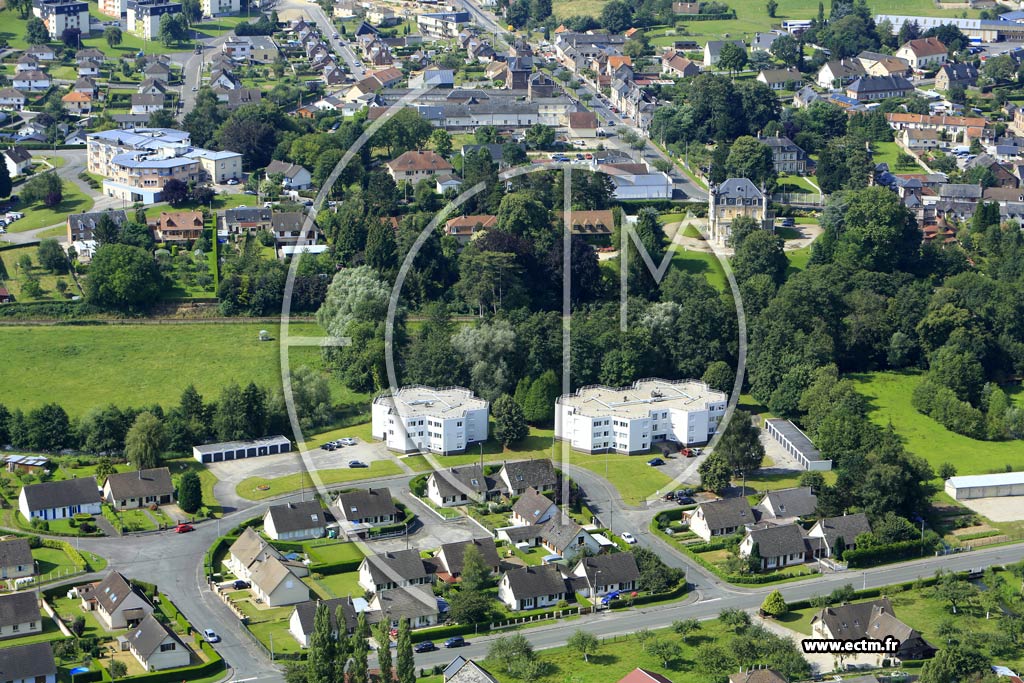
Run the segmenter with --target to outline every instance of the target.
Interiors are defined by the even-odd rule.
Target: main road
[[[234,510],[219,520],[201,522],[192,533],[178,534],[168,531],[122,537],[77,540],[79,547],[106,557],[111,568],[156,584],[178,606],[197,629],[213,628],[223,639],[215,647],[231,668],[231,681],[283,681],[283,676],[261,647],[254,643],[234,616],[209,587],[203,573],[203,555],[219,536],[244,520],[263,514],[270,505],[308,498],[309,491],[257,503]],[[738,587],[725,583],[649,532],[648,524],[659,503],[652,508],[625,505],[612,485],[601,477],[583,468],[567,465],[567,470],[587,494],[588,507],[617,533],[628,531],[638,538],[639,544],[656,552],[669,564],[684,570],[692,590],[686,599],[669,604],[590,614],[572,622],[572,630],[581,628],[603,638],[631,633],[641,628],[662,628],[681,618],[713,619],[723,608],[756,609],[772,587]],[[849,583],[859,588],[876,587],[932,575],[938,568],[957,571],[1014,563],[1024,559],[1024,543],[941,557],[929,557],[910,562],[865,570],[822,575],[779,587],[787,601],[806,599]],[[563,645],[570,634],[563,624],[556,622],[522,631],[537,650]],[[469,645],[458,652],[466,657],[484,658],[494,635],[467,638]],[[385,485],[399,490],[407,486],[413,475],[405,474],[363,481],[359,485]],[[417,655],[417,666],[430,666],[448,661],[453,652],[443,651]]]

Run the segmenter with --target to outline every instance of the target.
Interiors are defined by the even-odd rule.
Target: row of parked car
[[[358,443],[354,438],[346,437],[341,439],[325,443],[321,448],[327,451],[334,451],[346,446],[354,446]]]
[[[24,214],[20,212],[7,212],[0,220],[0,234],[6,233],[6,226],[24,217]]]

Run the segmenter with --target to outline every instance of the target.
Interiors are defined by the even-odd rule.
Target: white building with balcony
[[[489,402],[474,396],[472,391],[460,387],[436,388],[414,385],[401,388],[396,394],[376,397],[372,406],[372,434],[374,438],[384,441],[389,449],[405,453],[423,451],[444,455],[464,452],[470,444],[485,441],[488,437]]]
[[[612,451],[625,454],[646,453],[657,442],[675,441],[685,445],[706,443],[715,432],[726,409],[728,394],[710,388],[703,382],[692,380],[675,381],[654,378],[637,381],[632,387],[616,388],[597,385],[580,388],[575,394],[566,394],[557,399],[555,409],[555,437],[570,442],[573,448],[586,452],[603,452]]]

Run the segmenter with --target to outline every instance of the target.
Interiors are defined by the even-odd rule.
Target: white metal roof
[[[948,481],[953,487],[958,488],[986,487],[991,486],[1024,484],[1024,472],[1010,472],[1006,473],[1001,473],[967,476],[957,476],[951,477]]]

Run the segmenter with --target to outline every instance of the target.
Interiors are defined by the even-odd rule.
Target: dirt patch
[[[964,505],[986,518],[995,522],[1024,521],[1024,496],[1007,496],[1003,497],[977,498],[959,501]]]
[[[989,525],[983,524],[957,529],[951,532],[953,536],[962,536],[995,530]]]

